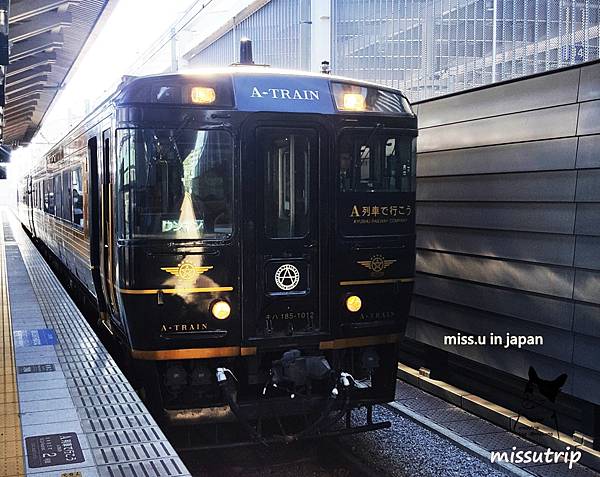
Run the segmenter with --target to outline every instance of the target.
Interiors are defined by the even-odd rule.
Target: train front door
[[[100,245],[101,254],[100,267],[102,280],[102,284],[108,315],[118,320],[115,291],[116,281],[115,276],[114,221],[114,207],[112,194],[113,190],[112,186],[111,129],[103,130],[102,139],[101,199],[101,206],[102,212],[100,216],[102,220],[100,227],[101,232],[100,239]]]
[[[247,132],[246,159],[242,161],[246,202],[243,208],[253,220],[245,221],[246,237],[252,245],[247,254],[255,259],[246,262],[246,290],[250,285],[256,293],[245,294],[244,302],[245,310],[253,310],[251,316],[244,316],[244,336],[284,342],[298,342],[303,337],[310,338],[325,332],[320,299],[321,276],[322,270],[320,259],[322,253],[319,196],[320,139],[318,129],[309,125],[290,128],[272,127],[266,123]]]
[[[28,216],[29,224],[31,232],[34,237],[36,236],[34,215],[35,207],[35,195],[37,192],[34,188],[33,183],[33,179],[29,175],[27,185],[28,209]]]

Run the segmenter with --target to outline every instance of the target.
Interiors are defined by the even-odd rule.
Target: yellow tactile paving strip
[[[0,327],[1,331],[0,352],[1,365],[0,370],[0,476],[7,477],[25,476],[24,463],[24,455],[20,423],[15,361],[12,337],[12,325],[11,321],[4,237],[1,219],[0,221]]]

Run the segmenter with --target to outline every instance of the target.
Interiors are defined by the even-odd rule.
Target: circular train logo
[[[195,267],[192,264],[185,262],[179,266],[178,274],[179,272],[179,277],[184,280],[191,280],[197,277],[198,274]]]
[[[284,264],[277,269],[275,273],[275,282],[278,287],[282,290],[287,291],[293,290],[298,284],[300,279],[300,274],[298,269],[294,265],[288,264]]]

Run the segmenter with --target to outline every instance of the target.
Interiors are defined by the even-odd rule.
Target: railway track
[[[184,449],[177,449],[180,456],[194,477],[207,476],[282,477],[364,477],[375,475],[374,470],[354,455],[350,446],[341,442],[336,438],[324,438],[290,444],[278,444],[267,446],[248,446],[223,449],[200,450]],[[385,476],[380,471],[375,474]]]

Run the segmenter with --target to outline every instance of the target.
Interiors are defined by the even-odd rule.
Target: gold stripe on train
[[[159,292],[167,294],[194,293],[205,293],[216,292],[233,291],[234,288],[229,286],[222,287],[215,287],[193,288],[184,288],[162,289],[126,289],[117,287],[117,291],[123,294],[138,295],[147,295],[156,294]]]
[[[348,338],[344,338],[320,342],[319,349],[324,350],[334,350],[375,345],[382,344],[392,344],[398,342],[401,337],[399,334],[392,334],[388,335],[382,335]]]
[[[198,348],[153,351],[135,350],[131,351],[132,357],[136,359],[147,360],[165,360],[188,359],[198,359],[219,358],[256,355],[256,347],[246,347],[232,346],[230,347]]]
[[[414,278],[392,278],[388,279],[384,279],[362,280],[356,280],[340,281],[339,285],[343,286],[356,285],[371,285],[380,284],[403,283],[407,283],[414,282]]]
[[[169,350],[145,351],[147,350],[131,350],[132,357],[136,359],[147,360],[168,360],[201,359],[246,356],[252,356],[257,354],[257,347],[245,347],[232,346],[228,347],[192,348]],[[393,334],[389,335],[382,335],[339,339],[320,342],[319,349],[324,350],[334,350],[383,344],[392,344],[397,343],[400,339],[400,334]]]

